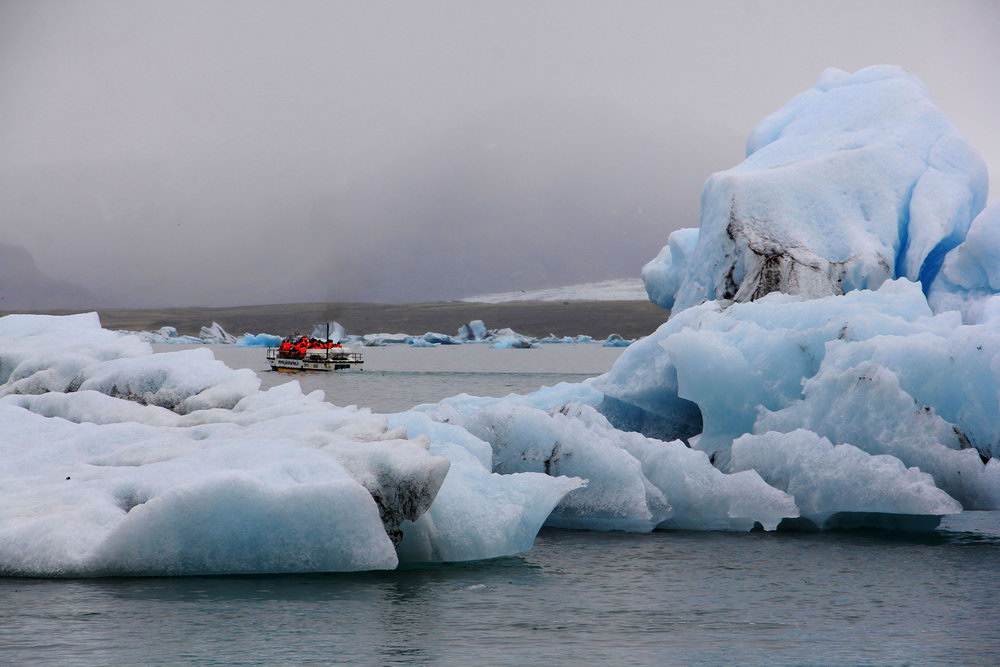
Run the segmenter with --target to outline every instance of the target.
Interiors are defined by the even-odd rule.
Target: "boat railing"
[[[324,361],[347,361],[355,363],[362,363],[363,359],[362,353],[350,351],[349,348],[312,348],[302,357],[297,356],[288,358],[304,359]],[[266,348],[266,359],[273,360],[281,357],[279,348],[273,347]]]

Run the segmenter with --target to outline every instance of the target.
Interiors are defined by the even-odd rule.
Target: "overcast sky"
[[[740,162],[748,133],[759,120],[808,87],[826,66],[855,70],[871,64],[900,64],[924,80],[951,119],[983,156],[995,178],[1000,172],[1000,1],[757,2],[405,1],[107,0],[0,0],[0,241],[25,247],[46,274],[87,287],[106,305],[218,305],[329,300],[424,301],[636,275],[676,228],[697,225],[699,190],[707,175]]]

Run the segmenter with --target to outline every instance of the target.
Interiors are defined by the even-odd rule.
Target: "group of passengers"
[[[305,356],[307,350],[316,349],[330,349],[342,347],[340,343],[336,343],[326,340],[303,336],[297,337],[291,336],[285,338],[279,346],[279,353],[288,356],[301,358]]]

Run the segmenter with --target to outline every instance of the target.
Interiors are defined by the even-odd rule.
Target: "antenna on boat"
[[[326,324],[326,339],[329,343],[330,337],[330,325],[329,320]]]

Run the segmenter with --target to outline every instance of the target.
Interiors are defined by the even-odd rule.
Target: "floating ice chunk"
[[[612,332],[604,342],[602,346],[605,347],[628,347],[633,341],[625,339],[620,335]]]
[[[558,344],[590,343],[595,341],[590,335],[564,336],[560,337],[551,333],[546,338],[534,339],[534,343]]]
[[[461,344],[464,340],[441,333],[427,332],[422,337],[426,342],[445,345],[450,345]]]
[[[328,335],[331,342],[342,342],[348,339],[347,333],[344,327],[339,323],[335,321],[326,323],[318,324],[313,327],[312,337],[317,339],[326,340]]]
[[[836,444],[849,443],[872,455],[887,454],[897,457],[905,466],[917,467],[933,477],[937,486],[962,503],[964,509],[1000,509],[1000,466],[987,467],[959,429],[940,418],[931,407],[921,405],[901,388],[896,373],[869,361],[842,371],[821,372],[804,383],[804,398],[777,412],[762,411],[754,426],[755,434],[771,431],[788,432],[801,428],[812,431]]]
[[[761,122],[748,140],[746,160],[732,169],[712,175],[703,188],[701,219],[696,244],[692,232],[680,232],[674,243],[647,267],[644,276],[652,302],[680,311],[711,299],[749,301],[774,291],[818,297],[877,287],[884,281],[901,276],[931,286],[945,253],[962,241],[971,221],[986,203],[987,173],[981,159],[936,106],[921,82],[900,68],[879,65],[851,73],[827,70],[812,88]]]
[[[482,320],[473,320],[471,322],[461,325],[458,330],[457,338],[464,341],[472,341],[476,342],[485,340],[487,337],[487,330]]]
[[[437,347],[441,345],[441,343],[429,341],[423,337],[418,337],[412,336],[408,337],[407,344],[413,347]]]
[[[216,322],[212,322],[211,326],[206,327],[202,326],[198,337],[204,342],[211,344],[231,344],[236,343],[236,337],[226,332],[224,328]]]
[[[237,340],[236,345],[244,347],[278,347],[283,340],[280,336],[265,333],[253,334],[246,333]]]
[[[362,344],[366,346],[382,346],[390,344],[406,344],[411,337],[410,335],[399,333],[395,334],[385,333],[375,333],[373,334],[367,334],[361,337]]]
[[[833,445],[826,439],[804,429],[799,429],[786,434],[770,433],[742,436],[733,443],[731,470],[755,470],[771,485],[788,492],[795,500],[803,518],[819,528],[863,526],[926,529],[934,528],[942,516],[961,512],[960,504],[935,486],[931,477],[915,468],[907,468],[895,457],[887,455],[872,456],[849,444]]]
[[[495,341],[489,346],[495,349],[526,349],[537,348],[540,346],[532,339],[518,333],[509,328],[490,331],[490,337]]]

